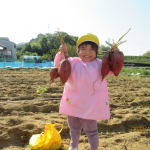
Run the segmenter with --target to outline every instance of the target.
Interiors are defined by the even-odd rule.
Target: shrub
[[[150,71],[145,70],[141,73],[143,73],[143,75],[150,75]]]

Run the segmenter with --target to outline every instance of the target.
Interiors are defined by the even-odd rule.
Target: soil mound
[[[67,116],[62,114],[58,113],[59,109],[60,99],[62,95],[64,86],[59,85],[61,81],[57,78],[51,86],[51,89],[47,91],[43,89],[43,93],[39,86],[44,87],[44,88],[49,87],[50,80],[49,75],[49,70],[27,69],[0,69],[0,150],[30,150],[29,143],[30,137],[34,134],[38,134],[44,131],[45,125],[47,123],[61,123],[64,127],[61,133],[62,141],[62,145],[60,150],[67,150],[69,146],[70,142],[69,128],[67,122]],[[108,87],[109,91],[109,98],[110,104],[111,118],[107,120],[98,121],[99,141],[99,150],[106,150],[104,149],[113,150],[119,149],[130,150],[148,150],[150,146],[149,142],[150,140],[150,111],[149,107],[150,103],[150,78],[143,79],[131,76],[107,76]],[[89,148],[88,140],[83,130],[80,139],[79,150],[83,150]],[[60,130],[61,126],[56,126],[57,129]],[[38,89],[41,92],[37,92]]]

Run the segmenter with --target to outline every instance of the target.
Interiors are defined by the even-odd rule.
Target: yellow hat
[[[99,40],[97,36],[90,33],[87,33],[87,35],[84,35],[79,38],[77,42],[77,47],[82,43],[86,41],[91,41],[95,43],[99,46],[100,45]]]

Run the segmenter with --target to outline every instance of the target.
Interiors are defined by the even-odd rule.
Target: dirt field
[[[58,86],[61,80],[57,79],[51,86],[51,89],[42,93],[43,92],[37,92],[40,86],[45,88],[49,86],[49,71],[44,70],[22,69],[14,70],[4,69],[0,69],[0,150],[30,150],[29,143],[30,137],[34,134],[38,134],[44,131],[45,125],[47,123],[61,123],[64,127],[61,133],[62,141],[62,145],[60,150],[67,150],[69,146],[70,141],[69,130],[67,122],[66,116],[58,113],[59,109],[59,105],[63,90],[63,86]],[[99,150],[150,150],[150,78],[138,78],[138,76],[121,76],[117,77],[113,76],[107,76],[107,79],[109,91],[109,97],[111,113],[111,119],[107,120],[98,121],[99,141]],[[80,139],[79,150],[84,150],[89,148],[88,139],[83,131]],[[48,99],[55,98],[51,100],[42,100],[44,99]],[[57,127],[58,131],[60,128],[58,125]],[[27,100],[29,101],[22,101]]]

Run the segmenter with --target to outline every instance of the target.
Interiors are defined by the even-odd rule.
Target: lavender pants
[[[71,141],[70,146],[74,148],[78,148],[79,140],[81,133],[81,131],[82,127],[88,138],[90,149],[98,149],[99,142],[98,138],[97,121],[98,120],[91,120],[79,118],[78,117],[68,116],[67,121],[68,119],[68,125],[70,129],[70,131]]]

